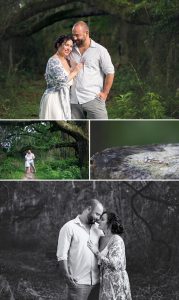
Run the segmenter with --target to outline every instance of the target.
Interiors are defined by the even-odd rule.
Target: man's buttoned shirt
[[[76,218],[66,223],[61,229],[59,235],[57,251],[57,257],[58,261],[67,260],[69,272],[72,276],[77,282],[79,284],[83,284],[94,285],[99,282],[99,273],[97,260],[95,256],[89,248],[88,249],[87,243],[90,239],[97,247],[98,245],[100,236],[102,236],[102,231],[98,229],[97,224],[93,224],[89,230],[87,230],[80,220],[78,215]]]
[[[114,67],[111,61],[111,58],[106,48],[92,40],[90,46],[82,55],[76,45],[71,53],[69,58],[72,66],[76,63],[80,63],[81,62],[85,64],[74,80],[74,82],[71,88],[71,104],[83,104],[95,99],[96,97],[103,89],[105,75],[110,74],[114,74]]]

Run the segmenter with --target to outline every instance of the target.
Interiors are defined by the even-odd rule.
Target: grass
[[[23,160],[22,162],[21,160],[14,158],[9,157],[0,162],[0,179],[22,179],[23,176],[25,172]]]
[[[36,168],[37,172],[35,174],[35,179],[52,179],[56,180],[61,179],[89,179],[88,172],[88,166],[83,166],[82,169],[79,168],[77,159],[72,157],[72,158],[58,160],[49,156],[48,159],[44,160],[39,158],[35,163]],[[18,159],[13,157],[8,157],[1,161],[0,168],[0,179],[23,179],[25,175],[24,163],[22,159]]]
[[[0,90],[0,118],[5,119],[38,119],[40,100],[45,89],[45,82],[43,78],[33,79],[26,77],[28,76],[18,75],[10,78],[5,81]]]
[[[136,119],[140,118],[147,119],[153,119],[178,118],[178,98],[172,97],[159,90],[150,84],[140,79],[136,71],[130,66],[123,66],[118,70],[116,71],[115,78],[107,105],[108,114],[110,119]],[[46,86],[43,76],[39,77],[34,77],[34,74],[22,73],[16,73],[10,76],[5,76],[0,73],[0,79],[2,83],[0,89],[0,118],[5,119],[38,119],[40,101]]]
[[[142,274],[132,274],[131,278],[130,279],[131,283],[131,287],[133,296],[132,299],[135,300],[175,300],[179,299],[179,293],[178,284],[179,276],[175,272],[168,274],[165,276],[162,272],[162,271],[155,274],[155,273],[150,274],[149,272],[147,276],[142,276]]]
[[[41,179],[88,179],[88,175],[87,172],[88,168],[83,167],[83,173],[80,169],[78,165],[78,160],[75,158],[62,159],[58,160],[51,157],[47,158],[49,159],[38,161],[36,164],[37,173],[36,174],[36,178]],[[86,173],[85,174],[84,169],[86,169]]]

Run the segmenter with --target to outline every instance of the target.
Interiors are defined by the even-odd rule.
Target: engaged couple
[[[34,162],[35,156],[31,151],[30,149],[29,149],[26,154],[25,157],[25,168],[26,174],[28,174],[32,172],[35,173],[36,171],[35,165]]]
[[[68,288],[67,300],[131,300],[130,286],[127,272],[126,271],[126,266],[125,247],[124,242],[120,235],[123,233],[123,227],[118,217],[115,213],[108,211],[104,211],[103,205],[96,199],[93,199],[86,204],[81,214],[74,219],[66,223],[61,229],[59,235],[57,251],[57,258],[59,263],[60,273],[65,280]]]
[[[52,120],[56,119],[60,120],[81,119],[108,119],[106,107],[106,101],[114,79],[114,67],[107,49],[90,38],[88,25],[84,21],[79,21],[72,27],[72,36],[63,35],[59,37],[55,43],[56,52],[48,61],[46,68],[45,77],[47,84],[47,88],[41,99],[39,118],[41,119]]]

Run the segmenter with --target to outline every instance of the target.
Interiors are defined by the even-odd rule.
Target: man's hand
[[[99,253],[98,247],[91,242],[93,241],[89,241],[88,240],[87,245],[92,252],[97,256]]]
[[[73,287],[76,286],[77,282],[74,278],[73,279],[70,273],[69,275],[68,266],[67,260],[62,260],[58,262],[59,266],[59,271],[60,277],[61,275],[63,279],[67,284],[68,285]]]
[[[114,76],[114,74],[107,74],[105,78],[103,89],[103,91],[101,91],[98,95],[99,98],[101,98],[101,100],[106,101],[107,97],[109,93],[113,82]]]
[[[97,95],[101,100],[106,101],[108,94],[103,92],[101,92]]]
[[[73,279],[71,275],[65,275],[65,280],[67,284],[68,285],[73,287],[76,286],[77,282],[74,278]]]

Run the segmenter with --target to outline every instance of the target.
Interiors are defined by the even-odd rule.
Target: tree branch
[[[172,259],[171,258],[171,252],[172,254],[171,248],[168,243],[164,240],[160,238],[161,239],[157,239],[154,237],[154,233],[150,225],[138,212],[135,206],[135,199],[138,195],[139,194],[141,195],[143,190],[145,190],[148,185],[143,187],[140,190],[136,190],[135,194],[131,197],[131,205],[132,209],[135,214],[145,225],[150,233],[151,239],[151,241],[156,242],[154,243],[162,244],[167,248],[168,254],[168,260]]]
[[[159,199],[156,199],[150,196],[145,195],[140,191],[142,190],[138,190],[133,186],[129,183],[127,182],[125,182],[126,185],[135,191],[135,193],[139,194],[142,198],[144,198],[148,200],[150,200],[154,202],[160,203],[168,207],[174,206],[178,207],[176,206],[179,206],[179,203],[175,203],[173,204],[167,201]]]
[[[56,122],[61,131],[70,135],[76,140],[78,141],[83,140],[87,142],[88,142],[88,137],[83,131],[80,127],[79,127],[73,123],[68,122],[64,121],[58,121]]]
[[[11,9],[12,13],[8,15],[6,22],[3,24],[0,34],[8,38],[15,36],[24,36],[25,34],[30,35],[49,25],[62,20],[70,18],[78,18],[90,16],[95,16],[105,14],[115,15],[122,20],[128,23],[139,25],[153,25],[153,23],[166,19],[166,12],[168,13],[167,16],[169,22],[178,21],[179,17],[179,4],[177,3],[172,6],[166,3],[160,9],[156,9],[156,5],[155,1],[151,2],[142,1],[139,3],[134,3],[134,1],[112,0],[105,1],[101,0],[32,0],[20,7],[16,6],[16,9]],[[71,9],[77,10],[73,13],[69,13]],[[57,8],[61,11],[56,12]],[[53,9],[53,12],[49,14]]]
[[[93,9],[85,9],[85,11],[83,11],[79,12],[79,9],[75,10],[76,9],[68,9],[70,10],[56,12],[51,14],[52,15],[46,15],[39,19],[39,18],[34,17],[34,20],[30,20],[27,22],[20,23],[17,27],[12,26],[6,30],[6,35],[3,37],[7,39],[13,36],[22,36],[29,36],[39,31],[44,28],[49,26],[55,23],[55,22],[59,22],[63,20],[74,18],[81,18],[85,17],[94,16],[108,15],[109,14],[102,11],[97,11]]]

